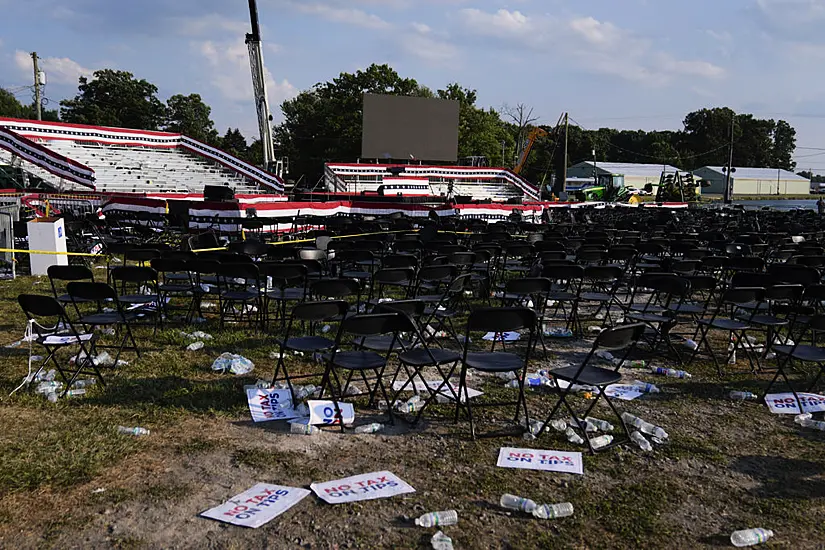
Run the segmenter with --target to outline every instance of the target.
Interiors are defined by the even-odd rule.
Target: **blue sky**
[[[497,108],[522,102],[534,108],[542,123],[553,124],[563,110],[585,127],[678,129],[686,112],[705,107],[725,105],[763,117],[784,118],[797,128],[800,147],[825,148],[825,75],[819,70],[825,59],[825,0],[512,0],[505,2],[486,0],[259,0],[270,98],[277,119],[279,102],[316,83],[376,62],[387,62],[402,74],[436,90],[453,81],[478,90],[480,104]],[[0,0],[0,86],[17,91],[31,82],[31,62],[27,52],[38,51],[49,79],[45,94],[53,103],[75,94],[78,76],[100,68],[125,69],[158,85],[162,99],[177,93],[200,93],[211,106],[219,131],[238,126],[248,137],[257,132],[244,37],[249,28],[247,0]],[[798,149],[798,169],[812,167],[825,173],[825,151]],[[19,91],[19,99],[29,101],[30,91]]]

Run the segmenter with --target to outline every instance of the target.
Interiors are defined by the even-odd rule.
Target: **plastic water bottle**
[[[611,363],[616,359],[613,355],[613,354],[608,351],[604,350],[600,350],[595,353],[597,357],[603,360]]]
[[[575,428],[577,427],[582,430],[586,432],[590,432],[590,433],[598,431],[598,427],[594,424],[586,420],[580,420],[578,427],[575,422],[572,418],[570,422],[571,427]]]
[[[536,503],[532,500],[509,494],[503,494],[500,500],[501,507],[511,510],[522,511],[528,513],[532,513],[537,507]]]
[[[197,351],[204,348],[205,344],[201,341],[197,341],[192,343],[187,346],[186,350],[189,351]]]
[[[514,389],[519,388],[520,385],[518,379],[514,379],[509,381],[506,385],[507,389],[508,388]]]
[[[758,396],[751,392],[743,391],[731,391],[728,397],[732,400],[740,401],[749,400],[756,400]]]
[[[65,394],[66,397],[78,397],[86,394],[86,389],[82,388],[78,388],[80,389],[74,389],[68,390]]]
[[[312,385],[308,385],[306,386],[302,386],[296,389],[295,390],[295,401],[300,401],[305,399],[311,395],[317,390],[316,386]]]
[[[683,344],[686,347],[691,350],[695,350],[699,347],[698,343],[691,339],[686,339]]]
[[[380,423],[371,423],[371,424],[359,426],[354,429],[354,433],[359,434],[370,434],[378,432],[384,429],[384,425]]]
[[[631,360],[633,361],[626,362],[622,365],[625,367],[638,369],[642,369],[646,367],[647,365],[645,361],[643,360]]]
[[[516,371],[509,371],[505,372],[501,372],[497,373],[496,374],[495,376],[506,381],[515,380],[517,376],[515,372]]]
[[[590,440],[590,443],[594,450],[599,449],[605,447],[610,444],[613,440],[613,435],[603,435]]]
[[[660,393],[660,389],[653,384],[638,380],[633,380],[633,386],[646,393]]]
[[[447,510],[427,513],[414,520],[417,526],[428,528],[436,526],[444,526],[455,525],[458,521],[458,516],[456,510]]]
[[[581,445],[584,444],[584,441],[572,428],[568,427],[565,432],[567,438],[570,443]]]
[[[765,542],[774,535],[773,531],[769,529],[757,528],[753,528],[754,529],[741,530],[733,532],[730,538],[732,544],[737,547],[745,547],[760,544]]]
[[[431,543],[433,550],[454,550],[451,538],[443,533],[442,531],[438,531],[431,539]]]
[[[646,439],[642,433],[638,431],[634,431],[631,435],[630,439],[638,445],[643,451],[648,452],[653,450],[651,443]]]
[[[321,432],[320,428],[316,426],[308,424],[292,423],[290,426],[290,433],[294,434],[303,435],[315,435]]]
[[[801,426],[821,431],[825,431],[825,422],[821,421],[814,421],[811,413],[804,413],[806,414],[797,415],[793,421]]]
[[[544,426],[543,422],[536,420],[530,420],[528,427],[528,433],[529,433],[535,436],[541,431]]]
[[[684,379],[693,377],[692,375],[684,371],[680,370],[670,369],[662,367],[651,367],[651,374],[657,374],[662,375],[670,377]]]
[[[621,415],[622,420],[627,424],[635,427],[640,431],[645,434],[653,436],[663,440],[669,437],[667,433],[662,428],[645,421],[644,420],[629,413],[625,412]]]
[[[614,428],[612,424],[604,420],[591,417],[586,417],[585,421],[594,426],[601,431],[608,432],[612,432]]]
[[[150,430],[140,427],[133,427],[131,428],[123,426],[117,426],[118,433],[125,435],[142,436],[150,435]]]
[[[551,421],[549,425],[555,430],[561,432],[566,432],[568,428],[567,423],[562,420],[556,419]]]
[[[92,386],[96,384],[96,379],[92,378],[87,379],[81,379],[75,380],[72,384],[72,388],[80,389],[81,388],[86,388]]]
[[[559,504],[545,504],[537,507],[533,512],[534,517],[541,519],[553,519],[571,516],[575,512],[572,503],[561,503]]]

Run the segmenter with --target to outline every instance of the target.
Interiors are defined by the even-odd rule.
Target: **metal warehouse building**
[[[599,178],[599,184],[604,185],[611,183],[615,186],[629,186],[641,189],[648,183],[658,186],[662,172],[674,173],[679,172],[678,168],[669,165],[655,164],[617,163],[604,162],[584,161],[570,167],[567,172],[568,178],[589,178],[594,182],[594,166]]]
[[[766,168],[736,168],[732,171],[733,186],[733,195],[801,195],[810,193],[810,180],[785,170]],[[697,178],[708,180],[712,184],[703,190],[703,194],[712,194],[723,195],[726,177],[722,166],[707,166],[695,170],[694,174]]]

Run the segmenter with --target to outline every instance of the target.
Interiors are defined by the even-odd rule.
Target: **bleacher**
[[[205,186],[224,186],[233,189],[236,194],[282,194],[285,186],[281,179],[220,150],[182,135],[172,133],[0,118],[0,161],[20,166],[29,174],[37,176],[59,191],[94,190],[99,192],[152,194],[161,193],[202,193]],[[27,187],[25,180],[20,185]]]

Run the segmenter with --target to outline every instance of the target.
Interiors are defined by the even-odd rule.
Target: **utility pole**
[[[732,112],[731,118],[730,135],[729,158],[727,169],[725,184],[725,188],[723,196],[723,202],[726,204],[731,204],[732,200],[733,189],[731,188],[733,155],[734,133],[735,113]]]
[[[35,100],[36,106],[37,120],[42,121],[41,89],[41,81],[38,60],[38,56],[36,52],[32,52],[31,56],[33,60],[34,80]]]
[[[566,191],[567,170],[568,162],[568,141],[569,119],[569,113],[565,111],[564,130],[564,145],[559,174],[559,181],[556,186],[558,191],[557,196],[562,192]]]

